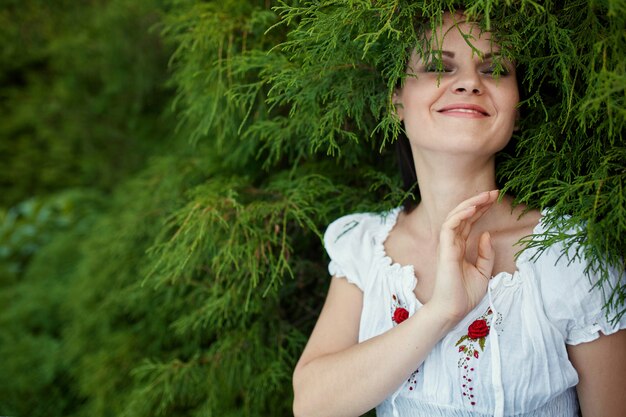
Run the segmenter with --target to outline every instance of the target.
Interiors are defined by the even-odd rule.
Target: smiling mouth
[[[487,114],[476,110],[464,109],[449,109],[451,110],[440,111],[443,112],[448,113],[453,112],[460,113],[477,114],[487,116]]]
[[[488,112],[481,107],[476,105],[450,105],[436,111],[440,113],[454,115],[460,115],[475,116],[486,117],[490,116]]]

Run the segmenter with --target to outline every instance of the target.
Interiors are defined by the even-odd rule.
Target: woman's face
[[[465,17],[460,14],[445,14],[442,27],[434,33],[426,33],[428,38],[433,37],[433,51],[441,50],[441,55],[436,53],[430,58],[421,59],[417,53],[413,53],[408,68],[408,74],[404,85],[397,93],[395,98],[400,119],[404,121],[405,129],[414,152],[421,150],[439,151],[457,154],[466,153],[493,155],[507,144],[512,134],[518,114],[516,107],[519,98],[514,65],[502,59],[503,68],[497,79],[493,76],[494,63],[493,57],[499,53],[499,47],[491,43],[489,33],[480,33],[480,29],[473,23],[464,23]],[[481,52],[482,58],[468,44],[462,35],[469,36],[468,41]]]

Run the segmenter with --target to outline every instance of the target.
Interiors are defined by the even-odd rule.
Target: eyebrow
[[[450,57],[450,58],[454,58],[455,54],[454,52],[443,50],[432,50],[432,55],[436,55],[439,54]]]

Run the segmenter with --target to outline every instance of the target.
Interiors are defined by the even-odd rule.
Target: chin
[[[483,136],[474,137],[465,135],[459,136],[450,135],[435,142],[430,142],[429,144],[419,143],[412,143],[412,147],[421,148],[428,151],[440,153],[447,153],[456,156],[466,155],[485,156],[493,156],[508,144],[509,139],[505,139],[493,140],[487,139]]]

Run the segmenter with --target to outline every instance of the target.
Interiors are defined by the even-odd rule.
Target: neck
[[[421,200],[416,209],[409,215],[413,224],[421,230],[429,234],[428,238],[434,242],[438,241],[438,237],[441,226],[451,211],[463,201],[481,192],[496,189],[495,172],[495,160],[493,156],[481,158],[463,156],[439,155],[422,155],[414,153],[414,157]],[[490,217],[488,211],[482,219],[486,220]]]

